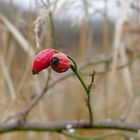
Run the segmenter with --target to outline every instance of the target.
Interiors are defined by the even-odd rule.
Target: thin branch
[[[140,91],[137,91],[130,99],[127,104],[125,108],[125,109],[121,115],[120,119],[121,121],[125,121],[127,118],[127,117],[131,111],[133,106],[135,102],[138,97],[139,95],[140,97]]]
[[[79,80],[87,93],[88,91],[88,90],[87,86],[81,77],[80,73],[76,70],[78,69],[75,69],[75,68],[72,64],[71,67],[72,70]]]
[[[89,115],[90,124],[92,124],[93,120],[92,110],[90,102],[90,92],[89,88],[85,83],[80,74],[77,70],[78,69],[74,69],[76,68],[72,65],[71,64],[71,68],[74,73],[77,77],[85,90],[87,95],[87,103],[86,101],[87,104]]]
[[[77,65],[75,61],[69,56],[67,56],[72,62],[75,69],[77,70]]]
[[[107,64],[111,63],[112,59],[113,58],[110,58],[108,59],[99,60],[95,61],[91,61],[87,62],[80,67],[80,71],[81,70],[89,66],[91,66],[103,64],[105,64],[109,63]],[[126,63],[122,65],[117,66],[116,69],[116,70],[120,70],[128,66],[129,66],[138,59],[140,59],[140,54],[139,54]],[[111,71],[111,69],[106,69],[108,70],[98,71],[97,70],[96,75],[106,74],[107,73]],[[85,73],[83,74],[88,74],[89,76],[89,73]]]
[[[73,129],[85,129],[83,130],[94,129],[92,130],[97,129],[95,130],[100,129],[98,130],[107,129],[121,130],[125,131],[138,132],[139,129],[140,131],[140,125],[128,124],[121,122],[108,121],[98,122],[91,125],[90,126],[89,121],[85,120],[81,120],[77,121],[78,120],[74,120],[72,121],[54,122],[48,123],[42,122],[29,122],[25,121],[24,123],[16,122],[11,123],[7,124],[3,123],[4,124],[0,124],[0,134],[7,133],[7,132],[22,131],[28,131],[45,132],[56,132],[60,133],[64,130],[67,130],[67,125],[71,125]]]
[[[34,55],[34,51],[31,46],[28,42],[20,32],[7,18],[0,12],[0,20],[2,20],[2,22],[6,25],[9,30],[13,35],[13,37],[15,37],[17,41],[20,45],[19,46],[26,52],[28,52],[26,53],[30,55],[29,56],[33,57]]]
[[[10,92],[11,99],[14,100],[16,99],[16,95],[15,90],[12,79],[11,80],[10,74],[8,70],[7,66],[4,62],[3,58],[0,56],[0,64],[2,71],[4,75],[4,77],[7,83],[8,88]]]
[[[50,79],[51,73],[51,69],[48,70],[48,75],[45,86],[41,93],[37,95],[31,100],[26,108],[19,114],[23,115],[21,116],[24,121],[30,112],[38,103],[43,97],[48,89]]]
[[[94,81],[95,71],[92,73],[92,77],[91,82],[89,86],[86,85],[80,74],[77,69],[77,66],[75,62],[71,57],[70,59],[72,60],[73,64],[72,66],[71,64],[71,69],[77,77],[85,90],[87,95],[87,104],[89,115],[90,124],[94,123],[93,122],[92,107],[91,109],[90,96],[91,88]]]
[[[93,122],[93,117],[91,105],[90,101],[91,95],[90,97],[91,93],[90,95],[91,91],[91,89],[93,85],[95,78],[95,70],[94,70],[91,76],[91,81],[88,87],[87,98],[87,104],[89,111],[90,120],[90,124],[94,123]]]
[[[91,90],[91,89],[95,80],[95,73],[96,75],[95,69],[91,75],[91,81],[88,87],[88,91],[90,94]]]

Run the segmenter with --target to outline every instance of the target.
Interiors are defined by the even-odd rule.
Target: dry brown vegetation
[[[95,20],[96,21],[89,22],[90,17],[80,24],[79,26],[71,27],[68,21],[59,21],[55,20],[56,42],[56,49],[63,51],[74,58],[77,62],[78,66],[90,61],[94,62],[98,62],[96,65],[90,64],[80,71],[87,82],[89,82],[91,77],[89,75],[95,68],[97,73],[95,79],[95,84],[91,93],[92,97],[91,101],[93,110],[94,121],[111,120],[117,120],[121,119],[128,123],[139,124],[140,120],[140,85],[140,78],[139,74],[140,68],[140,13],[140,5],[139,0],[135,0],[131,3],[125,2],[118,2],[118,11],[119,17],[111,22],[108,16],[107,11],[109,10],[107,6],[107,0],[104,0],[105,6],[103,10],[98,12],[103,20],[99,21]],[[47,47],[51,47],[52,43],[51,30],[51,25],[47,22],[41,26],[41,31],[39,34],[39,39],[40,47],[36,48],[34,29],[34,22],[39,14],[34,13],[31,4],[27,13],[26,18],[23,18],[23,11],[14,7],[11,0],[9,0],[9,4],[7,5],[8,15],[3,14],[2,8],[0,11],[0,74],[0,121],[7,123],[15,120],[17,118],[8,118],[19,112],[42,90],[45,85],[48,74],[47,70],[34,77],[31,73],[32,62],[35,54],[39,51]],[[85,91],[78,81],[74,76],[70,76],[62,81],[57,83],[53,88],[49,89],[44,97],[28,116],[28,120],[33,120],[45,122],[51,122],[76,119],[88,119],[88,115],[87,108],[85,104]],[[71,139],[61,135],[48,133],[24,132],[15,132],[13,133],[7,133],[0,136],[1,140],[5,139],[10,140],[38,139],[51,140],[64,140]],[[126,132],[105,139],[122,140],[133,136],[136,139],[140,139],[139,134]],[[82,135],[88,135],[97,136],[107,131],[85,130],[78,131],[76,132]],[[66,74],[57,74],[52,71],[51,76],[51,81],[52,81]]]

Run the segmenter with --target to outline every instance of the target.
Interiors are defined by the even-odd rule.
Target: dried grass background
[[[99,121],[107,119],[117,120],[122,119],[135,124],[140,123],[140,114],[139,110],[140,106],[140,78],[139,74],[140,68],[140,62],[139,58],[140,50],[140,5],[139,0],[134,0],[131,2],[121,0],[116,2],[119,16],[112,21],[111,22],[108,16],[108,6],[109,0],[104,0],[105,5],[103,10],[93,12],[93,17],[99,14],[102,20],[98,21],[95,19],[91,21],[91,17],[86,11],[88,7],[88,4],[83,7],[86,16],[80,18],[78,23],[73,20],[67,21],[69,19],[59,20],[57,21],[58,16],[54,21],[56,34],[56,49],[63,51],[74,58],[79,66],[88,61],[92,61],[101,60],[102,63],[95,66],[87,66],[82,72],[85,79],[88,83],[90,80],[89,74],[94,70],[101,73],[95,77],[95,84],[92,93],[93,109],[94,121]],[[31,75],[32,62],[36,53],[40,50],[51,46],[52,41],[51,34],[51,28],[47,18],[48,18],[47,13],[43,13],[40,17],[39,12],[33,12],[31,4],[29,8],[25,19],[23,13],[23,11],[14,7],[12,0],[9,0],[7,7],[8,11],[7,15],[3,14],[2,6],[0,9],[0,70],[0,121],[3,122],[12,115],[23,109],[35,94],[39,93],[43,87],[47,78],[47,71],[45,71],[36,76]],[[61,82],[57,83],[57,85],[50,90],[30,114],[28,119],[42,121],[46,122],[67,120],[84,118],[83,119],[89,118],[88,117],[87,109],[85,103],[85,93],[78,80],[72,76]],[[0,136],[0,140],[16,140],[14,139],[23,140],[39,139],[50,140],[67,140],[68,138],[58,134],[27,132],[15,133],[5,134]],[[98,135],[105,131],[93,131],[80,131],[77,133],[84,135]],[[126,136],[120,135],[105,139],[122,140],[126,139]],[[44,7],[38,6],[38,9],[44,8],[45,12],[49,12],[50,5],[44,5]],[[63,75],[52,72],[52,80]],[[132,61],[132,63],[118,70],[117,67]],[[133,137],[139,139],[138,136],[128,133],[128,137]],[[55,15],[55,11],[52,10],[51,12]],[[62,8],[59,12],[63,12]],[[103,60],[109,60],[108,62]],[[110,58],[112,60],[110,64]],[[100,27],[96,26],[99,24]]]

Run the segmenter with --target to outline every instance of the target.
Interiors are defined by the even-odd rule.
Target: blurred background
[[[33,76],[31,72],[32,64],[35,54],[41,50],[50,47],[55,43],[54,48],[63,52],[75,59],[79,67],[80,66],[86,64],[84,68],[80,70],[84,79],[88,83],[90,83],[90,75],[94,68],[97,73],[95,78],[95,82],[91,94],[91,102],[93,111],[94,121],[111,120],[117,120],[121,119],[126,122],[136,124],[140,123],[140,114],[139,110],[140,106],[140,78],[139,74],[140,68],[140,1],[138,0],[49,0],[51,1],[31,0],[24,1],[18,0],[0,0],[0,74],[0,93],[1,97],[0,102],[0,121],[8,123],[9,117],[22,110],[35,95],[41,92],[44,86],[48,75],[47,70],[44,71],[38,75]],[[28,119],[31,120],[46,122],[52,122],[70,120],[88,119],[88,114],[85,100],[86,96],[85,92],[79,81],[74,76],[70,76],[49,89],[44,97],[29,115]],[[25,132],[16,132],[12,133],[0,135],[0,139],[11,140],[30,140],[34,139],[51,140],[67,140],[71,139],[62,135],[47,133]],[[105,138],[108,140],[133,140],[140,139],[138,134],[122,132],[114,136]],[[108,131],[104,130],[102,131],[92,130],[88,131],[82,130],[76,132],[82,135],[89,135],[96,136]],[[60,77],[62,77],[69,72],[62,74],[58,74],[52,71],[51,77],[51,81],[53,81]],[[54,30],[52,34],[52,25],[54,25]],[[37,44],[41,44],[38,49]],[[50,22],[51,17],[53,23]]]

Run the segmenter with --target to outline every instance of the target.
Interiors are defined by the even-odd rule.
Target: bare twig
[[[29,54],[29,56],[33,57],[34,55],[34,51],[30,46],[28,42],[19,31],[5,16],[1,13],[0,14],[0,20],[2,20],[2,22],[6,25],[9,30],[14,36],[20,45],[23,50]]]
[[[81,120],[77,121],[78,120],[71,120],[73,121],[56,122],[46,123],[42,122],[26,122],[26,121],[23,123],[15,122],[7,124],[0,124],[0,134],[7,133],[7,132],[22,131],[27,131],[46,132],[56,132],[60,133],[64,130],[67,130],[67,125],[71,125],[73,129],[84,129],[86,130],[91,129],[95,130],[94,129],[98,130],[97,129],[101,130],[104,129],[110,129],[121,130],[125,131],[138,132],[139,129],[140,131],[140,125],[128,124],[120,122],[108,121],[98,122],[91,125],[90,126],[89,121],[85,120]]]
[[[3,59],[0,55],[0,65],[2,70],[4,74],[4,77],[7,83],[8,88],[10,92],[9,92],[12,100],[15,100],[16,98],[15,90],[11,77],[6,64],[5,64]]]
[[[91,125],[93,122],[93,117],[91,105],[90,100],[91,96],[90,92],[91,94],[91,89],[93,85],[95,78],[95,70],[94,70],[91,76],[91,81],[88,87],[87,98],[87,105],[89,109],[90,123]]]
[[[21,116],[23,120],[25,120],[27,116],[30,112],[37,104],[40,100],[41,98],[42,100],[42,98],[45,94],[48,89],[50,78],[51,74],[51,70],[49,68],[48,73],[48,78],[47,78],[45,86],[41,93],[37,95],[31,100],[26,108],[19,114],[23,115]]]
[[[126,108],[121,115],[120,119],[121,121],[125,121],[127,118],[127,117],[131,111],[134,104],[138,96],[140,96],[140,91],[137,91],[130,99],[126,106]]]
[[[95,73],[96,75],[95,69],[91,75],[91,81],[88,88],[89,92],[90,92],[94,82],[95,78]]]

